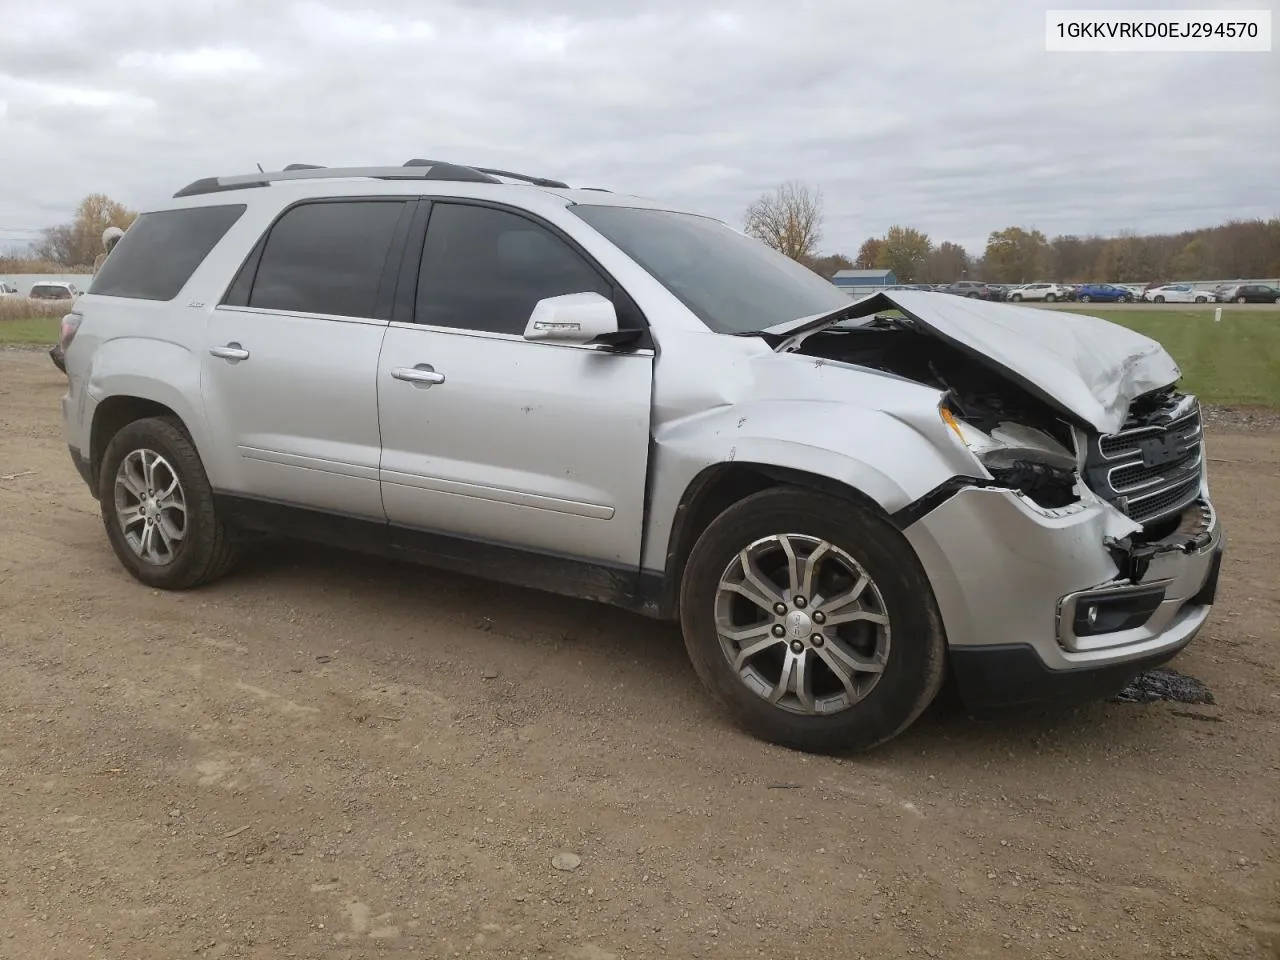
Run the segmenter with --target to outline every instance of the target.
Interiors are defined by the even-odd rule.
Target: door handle
[[[250,354],[248,350],[242,348],[238,342],[231,342],[224,346],[216,346],[209,349],[210,354],[215,357],[232,361],[237,361],[249,359]]]
[[[435,371],[431,364],[418,364],[411,368],[405,367],[392,368],[391,374],[393,378],[415,384],[427,386],[444,383],[446,379],[445,375]]]

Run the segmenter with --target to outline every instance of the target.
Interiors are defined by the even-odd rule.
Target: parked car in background
[[[1212,302],[1215,298],[1211,292],[1194,288],[1191,284],[1183,283],[1173,283],[1148,288],[1144,293],[1142,299],[1147,302],[1160,303],[1205,303]]]
[[[17,295],[17,289],[6,282],[0,281],[0,297],[8,297]]]
[[[56,281],[43,281],[33,284],[28,294],[28,299],[37,300],[62,300],[73,301],[82,293],[73,283]]]
[[[989,284],[977,281],[963,280],[940,286],[934,288],[939,292],[971,298],[991,301],[1003,299],[1003,293]]]
[[[1215,297],[1216,302],[1255,303],[1273,303],[1280,304],[1280,289],[1265,284],[1243,284],[1224,288],[1217,293]]]
[[[1008,299],[1013,302],[1032,301],[1054,302],[1070,299],[1070,291],[1063,285],[1055,283],[1037,282],[1014,287],[1008,294]]]
[[[1081,284],[1077,290],[1077,299],[1082,302],[1121,302],[1125,303],[1134,302],[1135,296],[1132,291],[1123,287],[1104,283]]]

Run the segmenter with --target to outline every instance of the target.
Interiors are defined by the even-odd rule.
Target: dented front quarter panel
[[[759,339],[694,332],[666,334],[655,368],[650,504],[641,566],[654,572],[664,569],[677,508],[693,480],[710,466],[727,463],[755,464],[805,472],[842,483],[868,496],[887,512],[896,512],[957,475],[981,477],[986,473],[952,435],[939,416],[940,391],[904,379],[839,362],[774,352]]]

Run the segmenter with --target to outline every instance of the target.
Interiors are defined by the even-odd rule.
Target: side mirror
[[[618,323],[615,307],[610,300],[595,292],[584,292],[546,298],[535,304],[524,333],[524,338],[533,341],[545,341],[570,344],[585,344],[602,337],[618,334]]]

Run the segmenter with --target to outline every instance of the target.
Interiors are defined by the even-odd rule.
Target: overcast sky
[[[854,253],[862,240],[900,222],[981,251],[989,231],[1015,224],[1056,232],[1174,231],[1240,217],[1280,215],[1280,54],[1053,54],[1045,52],[1045,7],[1133,8],[1150,2],[1035,3],[1028,0],[903,0],[856,4],[843,0],[455,0],[42,0],[4,3],[0,21],[0,249],[68,216],[81,196],[98,190],[143,210],[193,179],[301,161],[331,165],[401,163],[412,156],[496,166],[678,202],[740,225],[745,204],[781,181],[794,178],[823,191],[826,214],[822,249]],[[1196,0],[1197,8],[1271,6]]]

